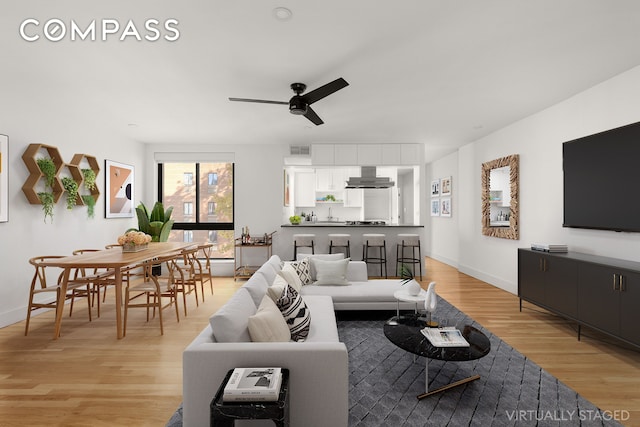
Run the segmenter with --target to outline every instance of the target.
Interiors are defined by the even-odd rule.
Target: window
[[[211,241],[214,245],[213,258],[234,258],[234,164],[230,162],[226,163],[203,163],[166,162],[158,164],[158,200],[164,204],[165,208],[174,207],[172,218],[175,222],[168,241],[203,242]]]
[[[191,202],[184,202],[183,205],[183,212],[184,216],[192,216],[193,214],[193,203]]]

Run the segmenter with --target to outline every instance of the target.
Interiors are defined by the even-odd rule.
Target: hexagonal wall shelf
[[[42,204],[38,196],[38,192],[36,188],[40,181],[44,179],[44,175],[38,166],[37,162],[37,158],[42,157],[43,152],[46,152],[48,156],[52,159],[56,169],[56,173],[53,185],[54,203],[58,202],[64,191],[59,176],[60,171],[64,165],[60,154],[57,147],[41,144],[34,143],[29,145],[22,156],[22,158],[30,174],[23,186],[22,189],[26,197],[31,204]]]
[[[71,160],[70,164],[77,166],[83,176],[84,181],[84,175],[82,174],[82,170],[85,163],[95,174],[97,178],[100,170],[99,165],[95,157],[85,154],[75,154]],[[85,190],[94,197],[96,203],[100,195],[100,193],[97,182],[94,188],[90,190],[86,189],[86,186],[81,186],[80,191],[81,196],[88,193],[81,190]]]

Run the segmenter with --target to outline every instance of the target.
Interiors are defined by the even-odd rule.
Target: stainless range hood
[[[394,182],[388,177],[376,177],[376,166],[361,166],[361,177],[350,177],[346,183],[345,188],[361,188],[380,189],[389,188],[394,186]]]

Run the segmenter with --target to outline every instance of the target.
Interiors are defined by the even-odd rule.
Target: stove
[[[346,221],[346,225],[369,226],[367,225],[386,225],[386,221],[381,221],[377,220],[375,221]]]

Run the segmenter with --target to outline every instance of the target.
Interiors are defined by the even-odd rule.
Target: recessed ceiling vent
[[[380,188],[389,188],[394,186],[394,182],[388,177],[376,177],[376,166],[361,166],[361,177],[350,177],[347,182],[345,188],[371,188],[375,189]]]
[[[290,148],[290,155],[295,156],[306,156],[310,155],[310,146],[308,145],[291,145]]]

